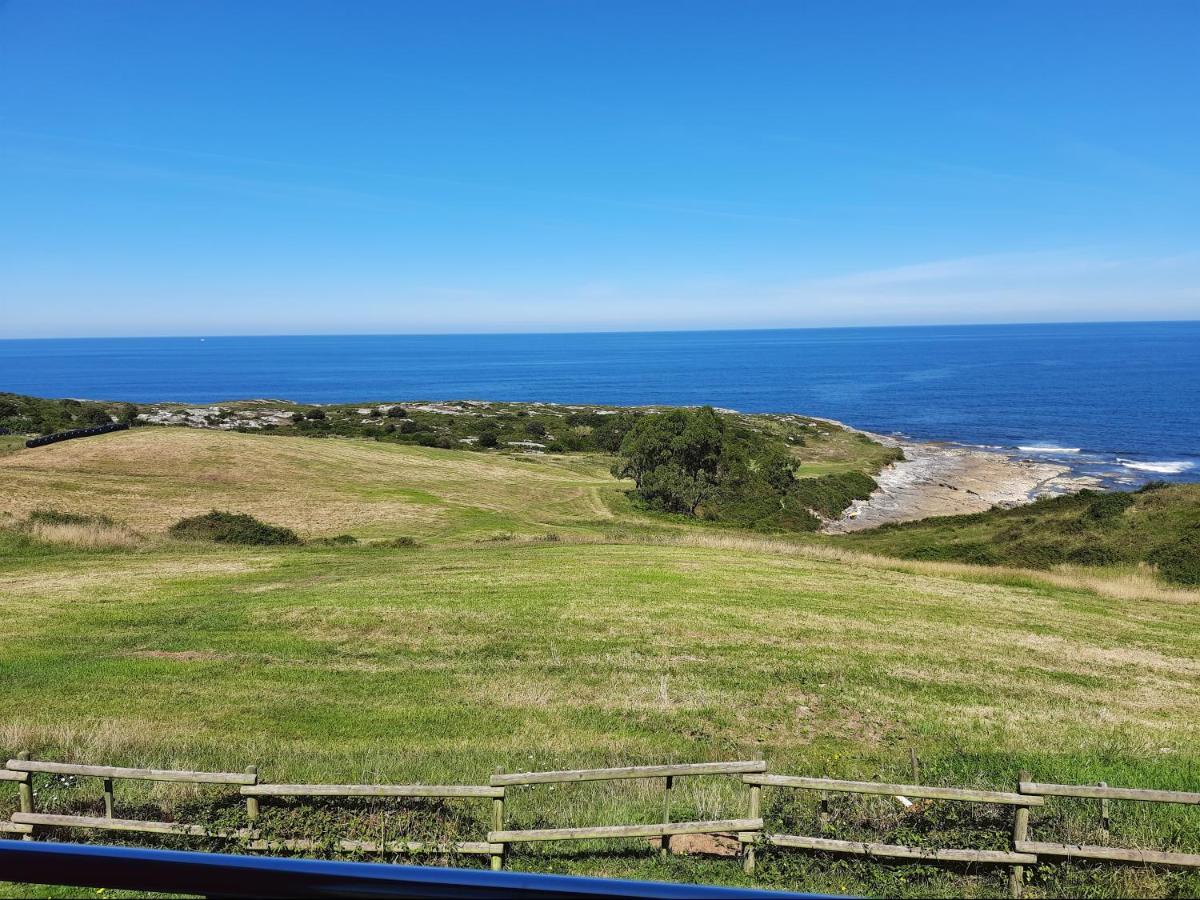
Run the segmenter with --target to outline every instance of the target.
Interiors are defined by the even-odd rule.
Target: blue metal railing
[[[317,898],[462,898],[466,900],[581,898],[659,898],[663,900],[751,900],[755,898],[814,898],[822,895],[709,886],[497,871],[234,855],[128,847],[0,840],[0,881],[196,894],[208,897]]]

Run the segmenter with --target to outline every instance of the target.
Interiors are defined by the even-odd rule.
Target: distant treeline
[[[0,433],[47,435],[108,425],[118,422],[128,426],[136,423],[138,407],[131,403],[87,401],[68,399],[47,399],[0,392]]]

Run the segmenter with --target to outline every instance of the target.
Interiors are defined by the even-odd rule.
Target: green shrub
[[[798,478],[790,494],[807,508],[828,519],[837,518],[854,500],[867,499],[878,486],[874,479],[864,473],[851,471],[812,478]]]
[[[414,549],[420,546],[416,539],[410,536],[401,536],[375,543],[374,546],[396,549]]]
[[[345,534],[341,534],[331,537],[321,538],[311,542],[314,544],[332,546],[344,546],[357,544],[358,540],[353,535]]]
[[[108,516],[79,514],[50,509],[36,509],[29,513],[26,520],[30,524],[63,525],[86,525],[93,524],[111,526],[115,523]]]
[[[1163,578],[1176,583],[1187,585],[1200,585],[1200,530],[1193,529],[1192,533],[1180,541],[1170,546],[1162,548],[1151,554],[1150,561],[1156,565]]]
[[[1135,503],[1135,499],[1131,494],[1123,492],[1103,493],[1087,507],[1086,517],[1092,521],[1101,522],[1116,518]]]
[[[175,538],[230,544],[251,545],[289,545],[300,544],[301,540],[293,530],[264,523],[250,515],[213,510],[206,514],[182,519],[170,527],[169,532]]]

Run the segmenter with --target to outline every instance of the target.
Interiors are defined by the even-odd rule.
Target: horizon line
[[[411,332],[395,331],[363,332],[358,331],[298,332],[255,332],[233,333],[202,332],[181,334],[62,336],[0,337],[0,343],[51,340],[74,341],[105,340],[161,340],[251,338],[349,337],[473,337],[604,335],[684,334],[894,329],[1061,326],[1066,325],[1163,324],[1187,324],[1200,323],[1198,317],[1179,319],[1103,319],[999,322],[953,322],[853,325],[811,325],[750,327],[593,329],[528,331],[428,331]]]

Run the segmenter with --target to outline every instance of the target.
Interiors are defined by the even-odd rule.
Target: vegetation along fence
[[[1073,859],[1200,868],[1200,854],[1030,840],[1030,810],[1044,806],[1051,797],[1100,800],[1100,833],[1107,842],[1111,801],[1200,805],[1200,793],[1036,782],[1022,771],[1016,792],[769,774],[764,761],[738,761],[493,774],[488,785],[288,784],[261,783],[256,766],[239,773],[130,768],[32,760],[25,752],[0,768],[0,781],[16,784],[20,809],[0,825],[0,832],[33,840],[36,828],[84,829],[215,838],[236,841],[247,850],[303,850],[323,847],[312,840],[267,838],[259,831],[260,802],[272,798],[421,798],[492,802],[491,828],[480,840],[444,842],[405,839],[368,841],[340,840],[333,847],[346,852],[465,854],[488,856],[492,869],[501,869],[508,845],[530,842],[642,838],[660,838],[662,854],[669,853],[671,836],[687,834],[733,835],[740,845],[745,873],[754,874],[757,848],[765,846],[878,859],[940,864],[1008,866],[1011,896],[1021,896],[1026,868],[1044,858]],[[1013,811],[1007,849],[933,848],[771,832],[765,827],[761,812],[763,788],[799,790],[818,793],[818,826],[823,833],[829,823],[829,794],[872,795],[897,798],[907,805],[917,801],[986,804]],[[528,829],[506,828],[506,793],[511,787],[621,781],[638,779],[663,779],[662,822]],[[234,791],[246,804],[244,827],[219,828],[197,823],[121,818],[116,816],[114,783],[125,779],[218,786]],[[747,791],[744,817],[675,822],[672,813],[672,793],[677,777],[736,776]],[[101,779],[105,816],[67,815],[35,811],[34,777],[43,774]]]

